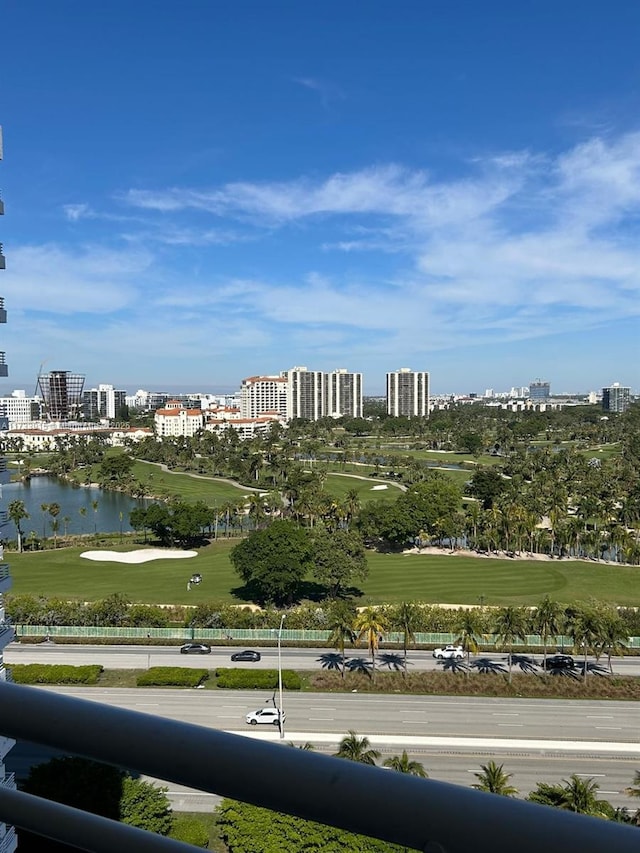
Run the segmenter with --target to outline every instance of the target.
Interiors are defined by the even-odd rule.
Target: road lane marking
[[[310,721],[329,721],[333,722],[334,720],[334,718],[309,718]]]
[[[498,724],[498,727],[522,727],[525,725],[523,724],[515,724],[509,723],[507,724]]]
[[[503,713],[495,712],[494,711],[493,716],[519,716],[519,714],[517,713]]]
[[[614,715],[587,715],[586,719],[614,719]]]
[[[158,703],[135,703],[135,705],[139,707],[144,706],[152,706],[156,707],[160,704]]]
[[[602,730],[618,730],[618,731],[622,730],[622,727],[606,726],[597,726],[594,728]]]

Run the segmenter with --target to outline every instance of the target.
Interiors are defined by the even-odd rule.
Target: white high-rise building
[[[242,418],[256,418],[263,414],[275,412],[283,418],[287,418],[287,380],[283,375],[278,376],[254,376],[246,378],[242,382],[240,394],[240,407]]]
[[[309,371],[306,367],[301,366],[282,372],[287,384],[286,389],[287,401],[286,416],[287,420],[299,418],[311,421],[318,420],[326,415],[325,388],[322,371]]]
[[[428,417],[430,408],[429,385],[429,373],[425,371],[413,371],[409,368],[402,368],[392,373],[387,373],[386,377],[387,393],[387,413],[392,416],[421,417]]]
[[[101,384],[96,388],[90,389],[84,392],[83,397],[83,408],[85,416],[90,420],[94,420],[100,418],[115,419],[119,410],[123,408],[126,404],[127,395],[125,390],[116,390],[113,385],[105,384]]]
[[[611,385],[602,389],[602,404],[603,410],[608,412],[623,413],[629,408],[630,403],[631,391],[630,387],[620,385],[617,381]]]
[[[325,387],[326,414],[330,417],[338,418],[344,416],[356,418],[361,418],[363,410],[363,390],[362,373],[350,373],[344,367],[324,375]]]
[[[14,638],[14,631],[6,616],[3,595],[11,588],[11,579],[8,565],[4,560],[3,550],[0,545],[0,680],[6,681],[7,677],[3,657],[3,650]],[[12,775],[6,773],[5,760],[7,755],[15,744],[14,739],[0,735],[0,786],[6,789],[16,789],[15,781]],[[17,847],[17,839],[14,828],[4,823],[0,823],[0,852],[5,853],[14,853]],[[9,475],[5,458],[0,456],[0,484],[9,482]],[[8,368],[5,361],[5,353],[0,351],[0,377],[8,377]],[[0,297],[0,323],[6,323],[7,317],[3,297]],[[5,259],[0,241],[0,270],[5,270]],[[3,415],[0,419],[0,427],[8,429],[8,419]],[[0,162],[3,156],[2,130],[0,126]],[[4,205],[0,198],[0,216],[4,214]],[[6,510],[0,516],[0,524],[7,524],[4,520]]]

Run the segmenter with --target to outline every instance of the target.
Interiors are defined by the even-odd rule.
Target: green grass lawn
[[[546,594],[561,602],[594,599],[630,606],[640,604],[640,568],[578,562],[548,562],[488,559],[460,556],[436,556],[369,553],[370,576],[362,586],[364,595],[360,603],[377,603],[413,600],[437,603],[477,603],[482,599],[485,604],[535,604]],[[80,557],[81,548],[73,548],[22,554],[7,554],[13,577],[13,592],[89,601],[103,598],[114,592],[121,592],[133,601],[144,603],[194,604],[212,600],[242,601],[233,597],[231,590],[240,584],[229,559],[229,552],[237,540],[220,540],[200,550],[197,557],[181,560],[159,560],[137,565],[91,561]],[[186,585],[189,577],[195,570],[203,574],[203,583],[187,592]],[[122,546],[112,550],[131,550],[131,546]]]
[[[202,500],[211,506],[229,501],[236,501],[245,494],[250,494],[251,490],[247,488],[234,486],[229,483],[206,476],[163,471],[159,465],[136,461],[133,470],[133,476],[144,484],[149,486],[149,491],[153,493],[164,493],[178,496],[183,500],[190,502]]]

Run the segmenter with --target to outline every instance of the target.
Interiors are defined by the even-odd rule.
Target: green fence
[[[145,639],[188,641],[244,641],[249,644],[277,640],[278,629],[217,629],[180,627],[168,628],[105,627],[89,626],[56,626],[14,625],[16,637],[24,636],[99,639],[111,638],[136,640]],[[282,631],[282,642],[315,642],[321,645],[327,645],[331,632],[322,630],[286,629]],[[415,634],[415,644],[419,646],[437,646],[455,643],[458,635],[450,633],[430,633],[420,632]],[[558,636],[547,641],[548,649],[572,649],[573,643],[569,637]],[[514,647],[522,646],[543,647],[542,638],[538,635],[527,635],[525,643],[518,641],[513,643]],[[391,632],[384,635],[381,647],[388,643],[402,645],[403,633]],[[495,647],[495,636],[485,634],[479,646]],[[627,646],[634,649],[640,648],[640,637],[630,637]]]

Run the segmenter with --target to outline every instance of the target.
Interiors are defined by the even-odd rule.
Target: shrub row
[[[85,665],[81,666],[37,664],[17,664],[10,667],[14,682],[21,684],[96,684],[104,668],[100,665]]]
[[[140,674],[136,679],[137,686],[157,686],[196,687],[209,678],[209,671],[205,669],[191,669],[179,667],[153,667]]]
[[[278,685],[278,670],[254,670],[226,668],[216,669],[217,687],[233,689],[276,689]],[[289,670],[282,670],[282,681],[283,687],[289,690],[301,690],[301,679],[297,672]]]
[[[325,692],[344,692],[373,693],[503,697],[511,698],[606,699],[639,701],[640,697],[640,678],[625,676],[604,677],[589,675],[586,681],[564,676],[533,676],[518,673],[513,675],[511,685],[505,674],[457,674],[441,672],[410,673],[405,679],[400,673],[378,673],[373,681],[368,675],[347,673],[343,680],[338,672],[310,673],[310,685],[313,690]]]

